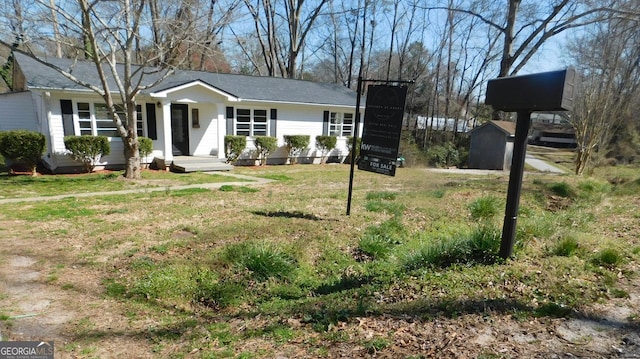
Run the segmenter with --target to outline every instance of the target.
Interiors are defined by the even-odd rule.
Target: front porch
[[[174,156],[173,160],[170,166],[170,170],[174,172],[180,172],[182,173],[193,172],[222,171],[229,171],[233,169],[233,166],[225,162],[225,159],[221,159],[211,156]]]
[[[233,169],[233,166],[226,163],[225,159],[221,159],[211,156],[174,156],[171,162],[157,158],[153,160],[159,165],[158,167],[162,166],[162,164],[172,171],[181,173],[196,172],[223,171],[229,171]]]

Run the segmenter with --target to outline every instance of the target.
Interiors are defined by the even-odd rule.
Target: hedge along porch
[[[337,137],[337,147],[328,155],[341,159],[348,155],[347,136],[352,135],[355,116],[356,92],[336,84],[327,84],[279,78],[211,73],[195,71],[177,71],[174,75],[158,85],[143,92],[137,97],[138,111],[137,115],[138,135],[153,139],[153,152],[146,161],[161,157],[168,166],[176,156],[200,156],[220,160],[224,159],[224,136],[228,134],[247,136],[247,147],[240,157],[241,163],[253,164],[254,136],[266,135],[277,137],[278,149],[269,156],[269,163],[286,163],[287,157],[284,135],[310,135],[310,147],[300,155],[298,162],[320,162],[320,155],[314,146],[317,135],[332,135]],[[65,135],[106,135],[111,143],[111,154],[104,157],[98,167],[121,167],[124,163],[123,146],[106,114],[101,98],[90,90],[72,82],[55,71],[24,55],[17,54],[14,69],[14,93],[0,96],[0,111],[11,113],[0,118],[0,130],[19,128],[35,129],[47,137],[47,152],[44,159],[48,167],[57,172],[81,165],[67,156],[63,141]],[[74,73],[89,82],[97,78],[93,63],[60,59],[47,59],[64,69],[73,66]],[[12,97],[19,97],[29,109],[21,114],[12,102]],[[9,123],[5,118],[14,119],[18,117],[23,119]]]

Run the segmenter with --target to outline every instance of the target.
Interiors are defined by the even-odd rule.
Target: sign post
[[[517,112],[516,129],[511,170],[510,171],[509,182],[500,250],[499,255],[505,259],[512,255],[515,240],[517,219],[526,154],[527,138],[533,111],[564,111],[573,109],[574,93],[575,70],[570,68],[566,70],[494,79],[488,82],[485,103],[492,106],[494,110],[510,112]]]

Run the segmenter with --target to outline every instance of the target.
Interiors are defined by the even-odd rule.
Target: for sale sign
[[[398,154],[407,88],[406,86],[372,85],[368,87],[362,140],[360,151],[361,160],[358,164],[358,169],[394,176]]]

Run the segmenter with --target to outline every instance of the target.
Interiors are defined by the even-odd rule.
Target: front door
[[[171,104],[171,118],[172,140],[173,155],[189,155],[188,112],[188,105],[184,104]]]

